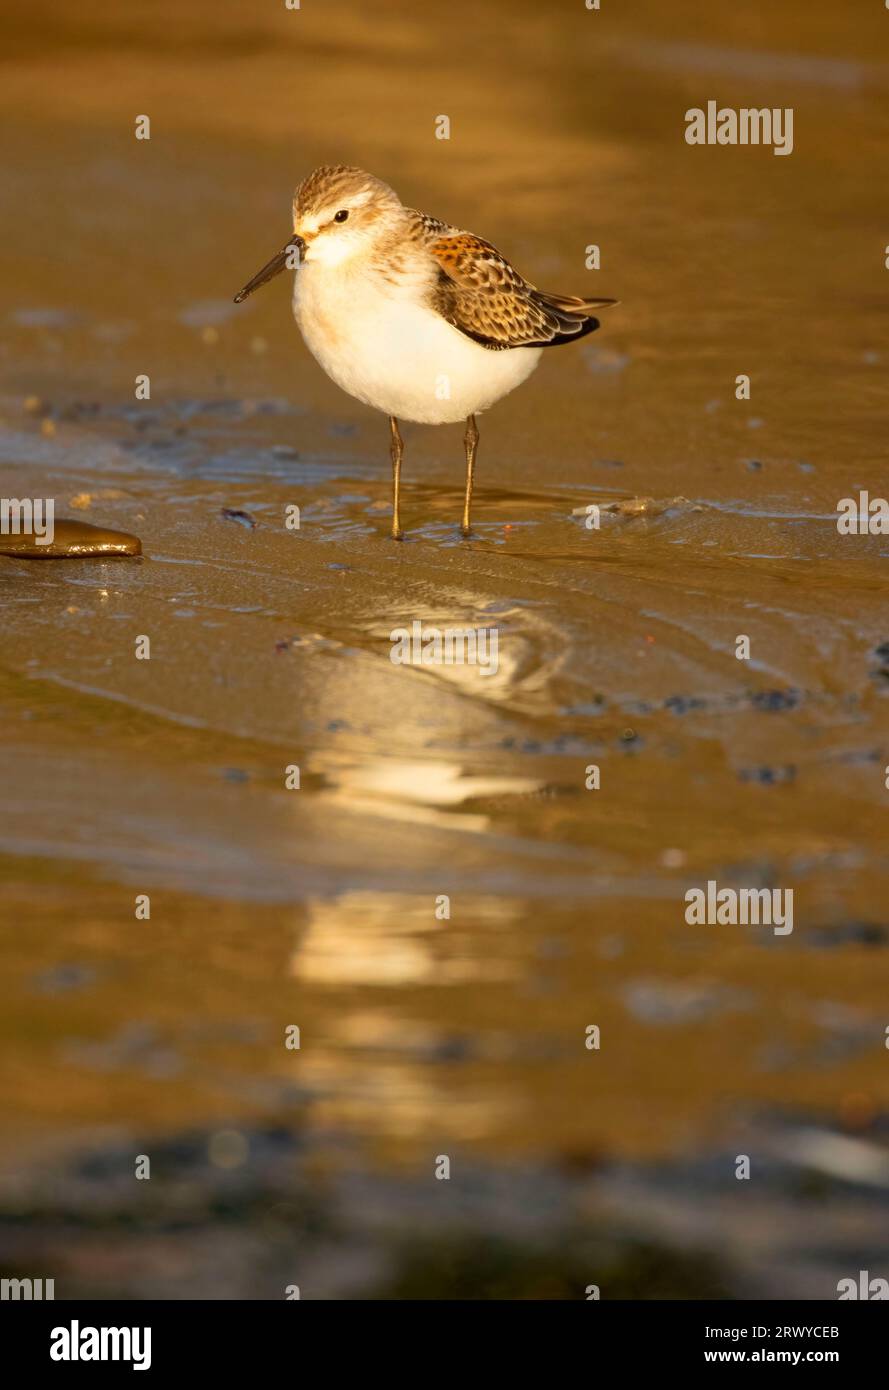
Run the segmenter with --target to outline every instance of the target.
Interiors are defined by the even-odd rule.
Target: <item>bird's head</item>
[[[390,187],[372,175],[354,167],[342,166],[321,166],[298,185],[293,197],[293,234],[283,249],[255,275],[234,299],[238,303],[285,268],[295,268],[302,263],[322,263],[328,266],[343,265],[353,258],[366,253],[396,225],[404,210],[398,197]]]

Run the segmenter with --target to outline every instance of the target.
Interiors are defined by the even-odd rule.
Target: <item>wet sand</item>
[[[695,5],[556,21],[535,6],[457,6],[421,21],[406,4],[247,15],[240,6],[152,5],[151,16],[90,5],[49,25],[41,7],[17,5],[0,102],[20,161],[3,189],[0,495],[56,498],[56,514],[139,535],[143,556],[42,565],[0,557],[3,941],[2,1265],[14,1270],[38,1252],[58,1270],[57,1296],[274,1297],[300,1261],[303,1296],[581,1296],[590,1265],[605,1269],[602,1296],[835,1296],[836,1279],[875,1267],[875,1232],[886,1229],[885,981],[889,947],[885,766],[889,763],[888,538],[839,536],[838,500],[887,488],[883,15],[850,23],[796,4],[760,23],[737,13],[706,34]],[[414,205],[470,227],[547,289],[618,296],[601,331],[548,355],[528,385],[482,420],[473,538],[458,537],[463,472],[460,429],[406,427],[402,546],[390,542],[386,421],[342,396],[300,344],[283,280],[236,310],[230,297],[288,234],[289,194],[299,175],[320,162],[357,162],[384,176]],[[684,111],[714,96],[726,103],[795,106],[796,149],[789,159],[763,150],[688,148]],[[443,628],[498,625],[500,666],[489,678],[474,669],[395,667],[389,632],[417,620]],[[793,888],[794,931],[685,924],[685,891],[715,878],[722,885]],[[480,51],[468,59],[445,36],[466,11]],[[131,1179],[133,1155],[157,1157],[149,1202]],[[507,22],[510,42],[493,84],[485,68]],[[192,1237],[165,1235],[174,1209],[187,1213]],[[244,1136],[231,1169],[215,1133]],[[450,1185],[433,1180],[435,1155],[451,1154]],[[751,1153],[751,1184],[733,1178],[737,1153]],[[452,114],[452,141],[433,140],[439,112]],[[600,531],[586,530],[580,509],[602,506]],[[135,115],[152,119],[151,142],[135,142]],[[585,270],[585,246],[602,245],[602,269]],[[151,401],[136,401],[134,379],[151,375]],[[150,894],[151,921],[134,916],[136,894]],[[751,401],[736,401],[736,375],[752,380]],[[288,1024],[301,1027],[301,1050],[282,1045]],[[586,767],[601,767],[601,790],[585,790]],[[586,1050],[589,1024],[602,1030],[600,1051]]]

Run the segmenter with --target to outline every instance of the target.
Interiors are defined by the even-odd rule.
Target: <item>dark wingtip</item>
[[[600,326],[600,320],[594,317],[588,317],[579,321],[578,328],[556,334],[552,339],[545,343],[536,344],[545,347],[553,347],[579,341],[589,334],[597,330]]]

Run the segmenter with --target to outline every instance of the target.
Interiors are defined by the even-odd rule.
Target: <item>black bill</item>
[[[285,269],[297,267],[306,245],[302,238],[294,234],[282,250],[257,272],[238,293],[234,298],[234,303],[240,303],[256,290],[272,279]]]

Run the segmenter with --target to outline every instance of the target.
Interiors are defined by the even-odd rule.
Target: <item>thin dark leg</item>
[[[389,416],[391,437],[390,452],[393,470],[393,503],[392,538],[399,540],[403,539],[403,534],[400,523],[400,487],[401,465],[404,448],[396,417]]]
[[[474,415],[470,415],[467,420],[464,441],[467,468],[465,497],[463,517],[461,531],[464,537],[470,535],[471,525],[471,505],[473,486],[475,462],[479,436]]]

